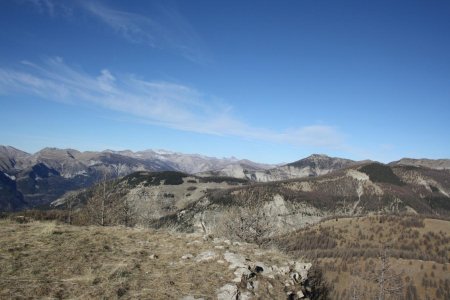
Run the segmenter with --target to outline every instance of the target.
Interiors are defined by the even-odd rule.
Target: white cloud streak
[[[22,94],[36,96],[44,99],[78,105],[83,105],[99,107],[123,113],[139,120],[165,127],[192,132],[219,135],[223,135],[302,146],[312,146],[338,149],[343,146],[343,137],[334,127],[323,125],[313,125],[282,131],[282,132],[264,128],[256,128],[232,116],[230,107],[216,102],[212,98],[190,87],[179,84],[161,81],[147,81],[132,75],[117,75],[106,69],[100,70],[98,75],[93,76],[66,64],[62,58],[57,57],[48,59],[39,64],[23,61],[21,66],[12,69],[0,68],[0,94]]]
[[[175,6],[171,6],[166,2],[158,4],[154,2],[147,3],[151,9],[146,15],[138,13],[120,10],[106,5],[98,1],[92,0],[67,1],[61,0],[14,0],[20,3],[24,3],[31,4],[40,14],[47,14],[52,17],[61,15],[65,17],[76,12],[83,14],[87,14],[90,18],[99,22],[113,31],[120,36],[131,43],[140,44],[165,51],[170,51],[187,59],[195,63],[206,64],[212,61],[211,56],[203,40],[199,35],[191,24],[179,11]]]
[[[80,7],[102,23],[110,28],[130,42],[145,44],[153,48],[173,51],[180,54],[187,59],[197,63],[206,63],[210,61],[210,56],[207,52],[203,41],[192,26],[179,12],[175,7],[161,6],[151,6],[156,12],[151,16],[114,9],[95,1],[80,2]]]
[[[39,12],[40,13],[47,13],[52,16],[54,15],[55,11],[55,5],[53,1],[51,0],[18,0],[18,2],[26,2],[31,4],[34,5]]]
[[[72,14],[72,8],[69,7],[65,1],[61,0],[60,1],[48,0],[15,0],[16,2],[21,3],[30,4],[41,14],[47,14],[52,17],[59,15],[67,16]]]

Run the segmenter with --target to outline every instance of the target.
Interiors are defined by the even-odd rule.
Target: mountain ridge
[[[107,195],[115,195],[113,207],[119,208],[126,203],[128,213],[132,210],[134,220],[141,226],[176,227],[186,231],[202,231],[207,234],[215,231],[221,226],[229,211],[248,209],[251,213],[246,215],[261,218],[270,223],[270,228],[276,233],[292,231],[318,222],[324,218],[334,216],[350,217],[378,213],[403,213],[442,216],[450,216],[450,173],[444,170],[429,169],[424,167],[392,166],[371,162],[348,166],[320,176],[297,178],[280,181],[248,184],[245,180],[237,181],[237,179],[220,177],[202,177],[176,172],[149,173],[141,172],[130,174],[108,185],[106,191]],[[96,186],[71,198],[72,204],[82,209],[84,205],[92,205],[91,200],[100,186]],[[67,202],[64,198],[53,203],[55,207],[64,208]]]
[[[247,159],[229,158],[219,158],[196,154],[185,154],[178,152],[163,150],[146,150],[134,152],[130,150],[79,151],[71,148],[61,149],[54,147],[47,147],[31,154],[11,146],[0,146],[0,170],[3,174],[4,189],[13,189],[11,196],[0,198],[0,207],[15,209],[30,208],[48,204],[70,191],[87,188],[106,177],[110,179],[118,178],[135,172],[146,171],[150,172],[167,171],[177,171],[202,177],[233,177],[254,182],[267,182],[321,176],[351,166],[361,164],[368,161],[355,161],[348,159],[328,156],[323,154],[313,154],[305,158],[293,162],[280,165],[258,163]],[[428,160],[403,160],[389,163],[390,166],[407,164],[412,165],[424,165],[441,169],[446,169],[447,160],[438,161]],[[14,185],[9,182],[14,180]]]

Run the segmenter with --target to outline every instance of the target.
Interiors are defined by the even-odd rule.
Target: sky
[[[315,152],[358,160],[369,159],[387,162],[405,157],[422,158],[450,158],[450,0],[329,1],[315,0],[280,1],[126,1],[4,0],[0,2],[0,111],[1,118],[0,144],[12,146],[33,153],[45,147],[72,148],[80,150],[129,150],[161,149],[220,157],[239,157],[267,163],[292,162]]]

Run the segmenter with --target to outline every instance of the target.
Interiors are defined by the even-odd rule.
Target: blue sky
[[[141,150],[153,148],[223,157],[233,156],[271,163],[294,161],[315,152],[355,159],[372,159],[386,162],[405,157],[450,158],[450,2],[445,0],[421,1],[320,1],[100,1],[11,0],[0,2],[0,104],[3,127],[0,131],[0,143],[14,146],[30,152],[49,146],[85,150],[122,149]]]

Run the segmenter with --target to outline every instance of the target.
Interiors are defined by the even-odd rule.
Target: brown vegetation
[[[226,237],[230,239],[250,243],[254,243],[261,246],[273,232],[269,221],[263,210],[256,207],[245,206],[247,207],[231,207],[221,215],[221,218],[215,229],[217,235]]]
[[[330,218],[323,222],[302,230],[281,236],[271,240],[279,247],[289,253],[315,260],[322,268],[328,281],[333,285],[332,299],[370,299],[376,295],[380,296],[379,276],[384,267],[386,274],[397,281],[396,287],[402,286],[401,295],[391,295],[385,294],[383,299],[450,299],[450,275],[447,270],[450,262],[450,222],[445,220],[430,219],[415,215],[382,215],[351,218]],[[385,246],[389,249],[388,254],[390,272],[387,271],[380,256]],[[391,285],[388,290],[396,290]]]
[[[25,223],[18,223],[11,219],[1,219],[0,224],[0,299],[172,299],[179,299],[189,295],[196,298],[215,299],[217,291],[226,284],[232,283],[236,276],[223,259],[226,252],[238,253],[251,262],[260,261],[266,266],[287,265],[292,258],[275,250],[263,250],[252,244],[238,244],[223,240],[204,239],[201,235],[193,234],[189,235],[160,230],[130,228],[114,226],[76,226],[62,225],[55,222],[40,222],[29,220]],[[326,299],[326,285],[319,270],[314,269],[309,279],[313,285],[309,293],[312,299]],[[286,299],[285,279],[276,277],[267,279],[271,287],[261,299]],[[196,260],[204,251],[212,251],[218,256],[213,259],[204,261]]]

